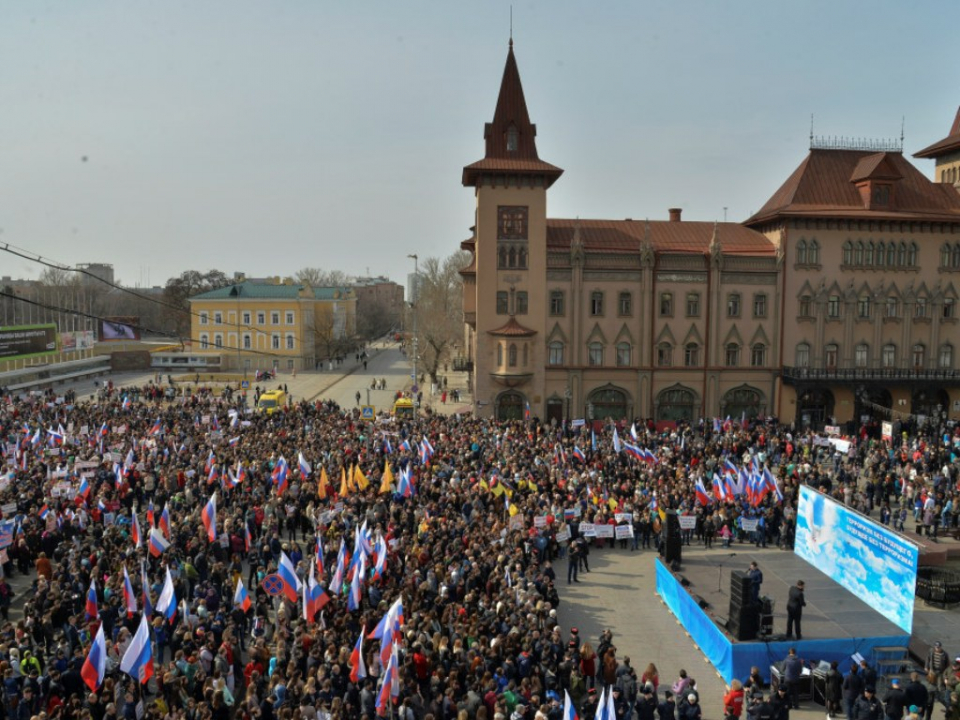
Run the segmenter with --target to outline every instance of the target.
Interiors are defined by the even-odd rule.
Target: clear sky
[[[0,21],[0,240],[65,263],[111,262],[124,284],[159,285],[186,269],[289,275],[305,265],[388,276],[400,282],[413,267],[407,253],[443,257],[456,250],[472,224],[473,195],[460,185],[462,167],[483,156],[483,125],[492,119],[508,44],[510,2],[330,2],[318,0],[98,1],[5,2]],[[513,2],[515,50],[541,158],[566,169],[547,199],[551,217],[666,219],[668,207],[682,207],[687,220],[744,219],[763,204],[808,152],[811,113],[815,134],[897,138],[905,115],[907,155],[947,135],[960,100],[956,0],[905,1],[619,1]],[[0,274],[36,278],[40,267],[0,252]],[[929,177],[934,163],[915,161]]]

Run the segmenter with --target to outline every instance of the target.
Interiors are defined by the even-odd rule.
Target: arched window
[[[838,363],[839,347],[836,343],[830,343],[825,346],[824,351],[824,364],[827,369],[835,369]]]
[[[918,246],[916,242],[911,242],[908,253],[908,260],[907,264],[911,267],[916,267],[918,263]]]
[[[627,367],[631,365],[631,345],[626,342],[617,343],[616,350],[616,363],[618,367]]]
[[[858,312],[858,317],[864,319],[870,318],[871,312],[871,297],[865,294],[859,297],[857,302]]]
[[[552,341],[548,347],[548,363],[551,365],[562,365],[564,362],[564,346],[562,342],[558,341]]]
[[[922,343],[918,343],[913,346],[912,355],[914,368],[923,368],[925,365],[925,347]]]
[[[868,366],[869,358],[869,346],[865,343],[860,343],[855,346],[855,366],[858,368],[865,368]]]
[[[507,268],[507,250],[506,246],[501,245],[498,250],[498,267],[503,268]]]
[[[859,266],[863,265],[864,257],[864,245],[862,241],[858,241],[855,246],[854,263],[855,265]]]
[[[766,365],[766,346],[761,343],[757,343],[752,346],[751,353],[751,367],[762,367]]]
[[[592,342],[588,347],[588,360],[590,366],[603,366],[603,345],[599,342]]]
[[[895,267],[896,263],[896,246],[895,242],[891,241],[887,246],[886,257],[886,263],[885,263],[887,267]]]
[[[951,256],[952,258],[951,248],[948,243],[941,246],[940,255],[940,264],[941,268],[949,268],[951,265]]]
[[[516,152],[518,149],[518,129],[512,125],[508,128],[506,142],[508,152]]]
[[[958,243],[953,246],[952,255],[952,260],[950,264],[954,269],[960,268],[960,243]]]
[[[892,368],[896,366],[896,345],[892,343],[887,343],[882,347],[881,363],[884,368]]]
[[[527,265],[527,253],[526,249],[521,247],[518,251],[518,267],[526,269]]]
[[[517,348],[515,344],[510,344],[508,351],[508,363],[509,367],[517,367]]]
[[[864,263],[865,266],[869,267],[874,265],[875,246],[872,240],[866,246],[865,250]]]
[[[953,369],[953,349],[951,344],[948,343],[941,346],[939,352],[938,364],[941,369]]]
[[[885,244],[881,241],[877,243],[875,259],[875,266],[883,266],[885,259]]]
[[[669,343],[663,342],[658,345],[657,352],[657,365],[663,367],[668,367],[672,366],[672,347]]]
[[[797,243],[796,254],[796,260],[797,264],[803,265],[807,264],[807,245],[806,240],[802,239]]]
[[[819,265],[819,244],[814,238],[810,243],[808,251],[808,260],[809,264],[814,265]]]
[[[805,368],[810,366],[810,345],[804,342],[797,344],[795,352],[795,360],[797,367]]]
[[[514,247],[510,247],[508,253],[508,267],[512,268],[516,267],[516,250]]]
[[[699,365],[699,346],[695,343],[689,343],[685,346],[684,353],[684,364],[688,367],[694,367]]]
[[[846,241],[842,247],[842,261],[843,265],[849,266],[853,264],[853,247],[851,241]]]
[[[739,363],[740,346],[735,343],[729,343],[726,345],[725,356],[725,364],[729,367],[737,367]]]
[[[906,266],[907,258],[907,249],[905,244],[902,240],[897,247],[897,264],[900,268]]]

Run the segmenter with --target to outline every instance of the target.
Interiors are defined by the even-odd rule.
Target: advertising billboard
[[[61,332],[59,338],[61,351],[65,352],[85,350],[92,348],[95,342],[94,331],[73,331],[71,332]]]
[[[116,316],[112,317],[106,317],[101,320],[100,327],[100,341],[131,341],[140,340],[140,318],[136,316]]]
[[[44,324],[40,325],[14,326],[0,327],[0,359],[9,359],[33,357],[53,354],[57,352],[57,330],[55,324]]]
[[[859,598],[886,618],[908,633],[912,632],[912,626],[918,555],[918,547],[896,533],[807,486],[801,486],[797,512],[795,553]]]

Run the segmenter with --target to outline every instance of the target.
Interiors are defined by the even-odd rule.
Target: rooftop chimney
[[[668,208],[669,216],[669,222],[681,222],[681,218],[682,208]]]

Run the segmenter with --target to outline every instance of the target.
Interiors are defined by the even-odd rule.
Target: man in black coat
[[[802,609],[806,604],[804,596],[804,582],[801,580],[794,586],[790,588],[787,605],[787,638],[792,638],[794,635],[793,631],[796,630],[796,639],[802,639],[801,624]]]
[[[902,720],[906,703],[906,695],[904,691],[900,686],[900,679],[895,677],[890,680],[891,686],[883,698],[885,716],[893,720]]]
[[[854,720],[854,706],[863,693],[864,683],[858,672],[858,665],[853,664],[848,674],[844,677],[842,685],[842,694],[847,720]]]
[[[863,695],[855,702],[853,709],[853,716],[854,720],[880,720],[883,716],[883,707],[881,703],[874,693],[875,688],[872,686],[865,686]]]
[[[913,672],[910,677],[910,681],[906,686],[904,690],[906,698],[905,702],[907,706],[916,706],[919,708],[925,708],[927,704],[929,694],[927,689],[919,679],[919,673]]]

